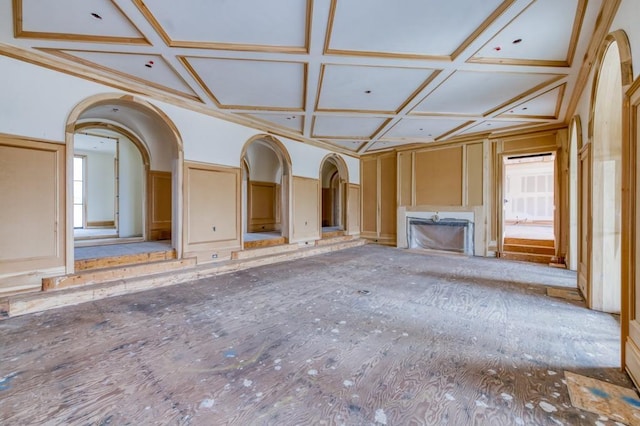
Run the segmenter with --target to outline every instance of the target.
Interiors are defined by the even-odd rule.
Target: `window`
[[[86,184],[85,180],[86,160],[86,156],[74,156],[73,165],[73,224],[74,228],[84,228],[85,218],[85,194]]]

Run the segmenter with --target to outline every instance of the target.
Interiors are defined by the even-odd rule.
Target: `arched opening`
[[[578,161],[579,163],[578,153],[582,146],[582,132],[580,118],[577,116],[572,119],[569,130],[569,245],[567,266],[572,270],[576,271],[578,267]]]
[[[619,45],[615,36],[609,36],[601,51],[600,61],[592,93],[592,108],[590,120],[591,168],[590,186],[591,208],[590,240],[589,285],[589,304],[592,309],[619,314],[621,307],[621,219],[622,147],[623,75]]]
[[[320,171],[320,181],[322,186],[321,195],[321,229],[323,237],[334,236],[337,234],[344,234],[347,229],[347,222],[348,170],[342,158],[335,154],[331,154],[322,161]]]
[[[253,138],[246,143],[242,153],[241,163],[243,178],[242,188],[244,201],[242,210],[243,248],[250,248],[284,244],[288,242],[290,236],[289,221],[291,163],[287,152],[283,145],[276,139],[267,135],[261,135]]]
[[[67,222],[69,229],[67,241],[67,272],[99,266],[87,266],[87,259],[113,258],[159,251],[170,252],[177,257],[181,257],[181,233],[179,204],[182,197],[180,190],[182,174],[182,148],[179,135],[173,124],[164,114],[152,105],[131,96],[111,95],[98,95],[79,103],[69,116],[66,129],[67,157],[69,187],[74,188],[67,201]]]

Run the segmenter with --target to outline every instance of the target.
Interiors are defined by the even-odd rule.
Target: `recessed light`
[[[523,107],[522,110],[526,110],[529,108],[527,107]]]
[[[370,94],[373,92],[370,90],[365,90],[364,94],[365,93],[366,94]]]
[[[514,44],[518,44],[522,42],[523,40],[520,38],[513,40],[512,44],[513,43]]]
[[[104,19],[97,13],[93,12],[92,11],[91,16],[96,19],[100,20]]]

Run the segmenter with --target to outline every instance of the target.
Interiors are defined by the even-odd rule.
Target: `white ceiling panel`
[[[386,0],[334,0],[333,19],[328,47],[328,51],[351,51],[398,55],[441,56],[450,56],[470,38],[501,6],[509,4],[513,1],[491,0],[404,0],[400,3]]]
[[[49,37],[75,35],[75,39],[84,40],[88,37],[111,38],[122,38],[129,42],[133,39],[143,40],[142,35],[132,23],[111,0],[55,0],[55,7],[49,7],[43,0],[21,0],[17,2],[18,9],[14,12],[22,14],[22,31],[27,33],[20,36],[45,36]]]
[[[215,44],[219,45],[278,46],[302,49],[306,48],[307,12],[310,2],[306,0],[273,0],[265,1],[243,0],[196,0],[186,1],[164,0],[134,0],[141,10],[146,11],[152,23],[159,25],[158,30],[170,40],[172,45]]]
[[[430,117],[428,118],[407,118],[403,119],[394,125],[388,132],[383,135],[383,139],[394,138],[418,138],[432,140],[444,135],[468,122],[460,119],[451,119],[436,117]]]
[[[413,68],[401,68],[360,66],[324,65],[320,93],[317,110],[344,110],[390,112],[394,112],[401,108],[434,74],[434,70]]]
[[[344,139],[355,138],[370,138],[388,119],[377,117],[332,116],[316,116],[314,120],[313,131],[313,136],[320,137]]]
[[[301,133],[303,129],[304,120],[304,116],[300,115],[292,114],[277,114],[257,113],[252,114],[246,114],[247,116],[282,127],[284,127],[295,131]]]
[[[103,52],[70,50],[56,51],[45,50],[52,53],[93,67],[97,67],[106,71],[111,71],[135,80],[155,87],[192,97],[197,97],[191,88],[161,56],[155,55]]]
[[[475,125],[459,133],[460,134],[487,133],[493,132],[499,130],[504,130],[510,128],[514,128],[532,123],[525,121],[506,121],[490,120],[486,120]]]
[[[562,85],[514,107],[499,116],[503,117],[525,117],[548,118],[552,119],[557,118],[558,112],[564,91],[565,87],[566,86]]]
[[[472,61],[482,58],[490,59],[494,62],[505,60],[518,60],[523,63],[530,61],[550,61],[567,62],[575,22],[578,26],[581,22],[582,14],[577,12],[583,8],[586,0],[536,0],[516,18],[478,51]]]
[[[74,136],[74,151],[86,151],[113,154],[115,155],[117,151],[117,144],[118,140],[115,138],[106,136],[102,136],[98,134],[76,133]]]
[[[184,59],[199,81],[221,107],[245,109],[258,108],[293,109],[302,110],[304,103],[305,83],[305,64],[290,62],[281,62],[188,57]]]
[[[441,85],[427,96],[412,112],[481,115],[485,114],[514,99],[545,84],[549,84],[559,78],[559,75],[523,73],[492,72],[457,71]]]

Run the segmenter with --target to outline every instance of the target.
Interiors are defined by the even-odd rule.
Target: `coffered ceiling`
[[[201,110],[227,115],[230,119],[300,140],[317,141],[336,150],[358,154],[409,144],[454,140],[458,137],[548,126],[565,122],[567,109],[603,0],[184,0],[6,0],[0,6],[0,13],[9,25],[0,31],[0,53],[15,49],[59,66],[55,68],[111,84],[117,79],[119,86]]]

